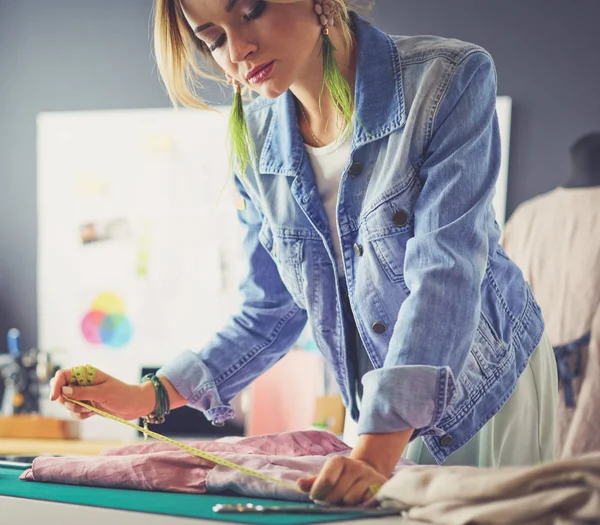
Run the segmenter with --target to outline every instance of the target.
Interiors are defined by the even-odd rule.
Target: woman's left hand
[[[311,500],[333,504],[357,505],[365,503],[374,497],[379,488],[389,479],[367,463],[361,460],[339,456],[335,456],[327,460],[318,476],[298,480],[299,487],[306,492],[310,492]]]
[[[298,482],[299,487],[306,492],[310,492],[310,497],[314,500],[334,504],[358,505],[365,503],[374,498],[380,487],[391,477],[397,462],[413,434],[413,429],[409,428],[401,431],[377,434],[361,434],[349,457],[337,456],[328,459],[318,475],[314,477],[301,479]]]

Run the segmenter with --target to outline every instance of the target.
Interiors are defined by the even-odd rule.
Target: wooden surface
[[[325,395],[317,397],[315,404],[314,424],[320,424],[324,428],[337,435],[343,435],[345,416],[345,408],[342,399],[340,395]]]
[[[0,416],[0,438],[32,438],[55,439],[74,439],[79,437],[79,428],[78,421],[73,421],[46,417],[35,414],[18,414],[20,415]]]
[[[134,442],[110,441],[73,440],[45,439],[26,439],[0,438],[0,456],[9,455],[37,455],[42,454],[65,455],[96,455],[106,448],[123,446]]]

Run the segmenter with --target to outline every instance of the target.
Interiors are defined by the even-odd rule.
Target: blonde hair
[[[198,93],[202,86],[202,80],[207,79],[223,82],[223,77],[202,69],[198,54],[201,54],[208,68],[217,71],[218,67],[207,47],[195,36],[184,15],[180,0],[155,0],[154,9],[154,49],[159,72],[168,94],[174,106],[182,105],[200,109],[210,109]],[[333,0],[339,5],[340,23],[344,44],[348,49],[352,43],[352,34],[349,22],[349,12],[355,10],[368,10],[373,2],[362,0],[360,5],[354,5],[348,0]],[[300,0],[267,0],[274,3],[293,3]]]

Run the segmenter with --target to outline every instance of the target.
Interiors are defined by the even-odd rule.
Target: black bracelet
[[[170,412],[170,402],[167,390],[157,376],[152,374],[146,374],[141,381],[143,383],[149,381],[153,384],[155,390],[156,400],[154,408],[151,413],[143,417],[144,425],[144,429],[148,431],[148,424],[160,424],[164,423],[166,417]],[[144,435],[147,439],[147,434]]]

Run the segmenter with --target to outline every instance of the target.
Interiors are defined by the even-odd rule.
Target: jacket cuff
[[[371,371],[364,375],[362,380],[363,392],[358,423],[358,434],[371,433],[389,433],[410,429],[420,430],[419,434],[438,423],[449,405],[453,402],[456,392],[454,377],[449,367],[440,367],[420,365],[386,367]]]
[[[208,368],[194,352],[188,350],[169,362],[157,372],[167,378],[180,395],[188,401],[188,406],[203,412],[206,418],[214,424],[220,425],[235,416],[235,412],[231,405],[222,402],[212,375]]]

